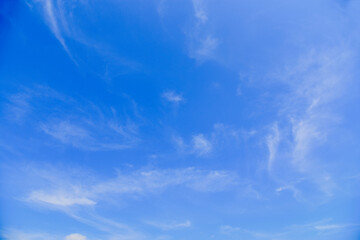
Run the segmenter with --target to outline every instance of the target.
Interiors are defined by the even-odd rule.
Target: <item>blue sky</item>
[[[0,5],[0,232],[3,240],[172,240],[195,239],[232,240],[336,240],[360,238],[360,107],[360,53],[360,2],[355,0],[255,0],[251,1],[179,0],[14,0],[2,0]]]

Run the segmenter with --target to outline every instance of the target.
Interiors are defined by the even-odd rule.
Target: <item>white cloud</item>
[[[61,121],[57,123],[47,124],[43,124],[41,127],[43,131],[51,136],[64,143],[67,143],[75,145],[80,144],[77,142],[80,142],[87,138],[89,138],[89,133],[84,129],[69,122],[65,121]]]
[[[183,97],[179,94],[176,93],[172,91],[167,91],[163,93],[162,96],[164,98],[168,101],[170,102],[177,103],[184,101]]]
[[[103,125],[103,122],[99,125],[86,119],[78,118],[77,124],[64,120],[50,120],[49,122],[41,124],[41,129],[47,134],[64,144],[72,146],[81,149],[91,151],[96,151],[119,150],[131,147],[138,139],[130,132],[125,132],[129,127],[116,126],[112,123]]]
[[[65,237],[65,240],[85,240],[87,239],[86,236],[82,235],[78,233],[73,233]]]
[[[284,186],[278,187],[275,191],[278,193],[280,193],[284,191],[289,191],[291,192],[293,197],[298,201],[302,201],[304,200],[302,195],[299,189],[296,188],[295,184],[291,183],[288,184]]]
[[[56,38],[60,43],[66,52],[72,60],[76,63],[65,41],[63,31],[64,27],[67,25],[66,20],[63,15],[64,15],[64,10],[60,7],[62,7],[62,1],[44,0],[42,0],[38,2],[42,5],[43,11],[44,16],[47,24],[52,32]]]
[[[227,225],[220,226],[220,232],[227,235],[236,236],[240,238],[247,236],[251,236],[252,238],[267,239],[294,239],[292,238],[310,234],[308,233],[314,234],[315,231],[317,235],[318,234],[323,234],[327,232],[334,233],[343,233],[355,230],[360,225],[355,223],[349,224],[331,224],[331,219],[327,219],[323,220],[299,225],[291,225],[273,232],[262,232],[255,230],[251,230],[239,227]]]
[[[63,191],[51,192],[37,191],[33,191],[30,195],[28,199],[30,201],[49,204],[59,206],[64,206],[64,207],[76,205],[86,205],[91,206],[96,204],[96,202],[90,199],[83,196],[75,196],[77,195],[70,191]],[[77,193],[80,194],[82,193]]]
[[[248,230],[243,228],[226,225],[222,226],[220,226],[220,230],[222,234],[230,235],[234,235],[239,237],[242,236],[251,236],[252,238],[269,239],[277,239],[286,235],[287,233],[285,232],[281,232],[269,233],[254,231]]]
[[[298,225],[292,225],[287,227],[289,233],[308,232],[316,232],[319,234],[326,234],[343,233],[347,233],[352,232],[357,230],[360,225],[359,223],[337,223],[332,221],[334,220],[330,219],[323,219],[323,220],[312,222],[306,224]]]
[[[222,225],[224,226],[220,226],[220,228],[221,232],[226,233],[230,233],[236,231],[241,231],[241,228],[237,227],[235,227],[228,225]]]
[[[117,47],[107,42],[101,41],[89,34],[83,26],[87,26],[94,29],[91,25],[92,20],[78,13],[80,9],[86,11],[95,9],[97,4],[87,4],[90,2],[86,0],[67,1],[65,0],[28,0],[27,5],[32,9],[37,6],[41,15],[49,29],[67,54],[76,66],[83,66],[87,68],[91,65],[95,62],[101,61],[105,67],[101,67],[96,74],[100,75],[104,80],[109,81],[115,76],[116,76],[126,68],[128,70],[136,70],[141,66],[137,62],[127,59],[122,56],[119,56],[116,50]],[[71,40],[75,40],[78,44],[82,44],[85,47],[94,52],[97,57],[96,59],[90,59],[78,52],[76,47],[72,47]],[[107,2],[107,4],[117,4],[113,3]],[[97,69],[92,69],[92,71],[97,71]],[[110,5],[109,8],[114,7]]]
[[[20,123],[30,115],[36,111],[35,101],[33,100],[43,99],[59,101],[66,103],[72,102],[72,99],[67,96],[65,96],[50,88],[43,86],[38,85],[32,88],[20,87],[20,91],[16,93],[7,96],[7,102],[5,105],[5,111],[7,118],[18,123]]]
[[[336,127],[342,117],[336,110],[341,104],[343,98],[352,81],[350,73],[352,66],[352,57],[347,48],[340,47],[333,49],[328,49],[320,51],[311,51],[300,58],[297,63],[278,74],[275,77],[289,89],[287,93],[283,95],[280,105],[279,116],[280,121],[273,127],[273,133],[267,136],[266,140],[269,153],[268,162],[268,170],[271,171],[274,166],[276,155],[286,156],[281,159],[280,167],[287,168],[288,173],[275,176],[273,176],[275,180],[286,186],[287,190],[293,191],[295,197],[299,200],[300,192],[304,198],[306,194],[306,189],[301,189],[300,184],[305,185],[303,181],[296,181],[307,177],[307,183],[311,182],[326,198],[331,196],[336,186],[330,172],[326,167],[327,163],[322,157],[315,153],[318,147],[324,146],[328,141],[328,137]],[[291,186],[286,183],[293,182]],[[314,197],[314,192],[310,194]]]
[[[111,107],[104,109],[100,108],[93,103],[76,101],[71,97],[60,93],[46,86],[36,86],[32,88],[24,88],[18,93],[13,94],[8,97],[6,107],[6,114],[9,119],[18,123],[26,122],[36,129],[39,128],[46,134],[61,143],[67,145],[84,150],[95,151],[119,150],[132,147],[139,142],[138,134],[139,128],[136,121],[140,121],[142,118],[137,109],[136,103],[130,100],[130,108],[126,114],[119,115],[115,108]],[[64,109],[61,111],[51,111],[47,109],[57,109],[59,108]],[[33,121],[33,119],[42,119],[39,121]],[[43,111],[38,110],[43,108]]]
[[[194,168],[185,168],[183,169],[167,169],[161,170],[139,171],[134,172],[127,175],[119,174],[117,178],[102,182],[94,186],[93,191],[98,193],[102,193],[133,194],[140,194],[151,193],[163,190],[171,186],[178,186],[183,185],[197,191],[211,192],[214,191],[221,191],[225,190],[229,187],[237,184],[237,176],[233,173],[226,171],[212,171],[198,170]]]
[[[208,17],[208,13],[206,7],[207,6],[206,1],[200,0],[192,0],[196,22],[192,26],[190,30],[189,38],[190,42],[189,57],[196,59],[197,63],[201,63],[205,61],[210,60],[215,58],[215,51],[218,47],[219,43],[219,39],[212,34],[207,27]]]
[[[203,24],[207,22],[208,18],[207,16],[207,12],[205,10],[204,4],[203,0],[194,0],[192,1],[195,13],[195,17],[197,18],[199,22]]]
[[[25,92],[26,93],[21,93],[15,94],[10,96],[8,100],[9,102],[10,103],[6,104],[7,116],[8,118],[17,122],[21,121],[24,117],[30,110],[31,112],[31,107],[29,103],[31,96],[30,94]]]
[[[16,229],[2,229],[2,231],[0,237],[4,237],[7,240],[62,240],[58,236],[46,233],[38,232],[26,232]]]
[[[113,200],[129,201],[134,198],[148,197],[157,194],[166,194],[166,190],[179,187],[186,188],[190,191],[205,192],[218,192],[227,191],[232,189],[240,183],[237,174],[229,171],[201,170],[194,168],[166,169],[140,170],[124,173],[119,171],[116,177],[107,179],[100,179],[89,173],[80,169],[45,168],[44,166],[37,168],[28,165],[22,174],[24,181],[30,184],[23,191],[28,193],[27,197],[23,198],[27,203],[62,212],[74,219],[97,229],[110,234],[109,239],[144,239],[143,235],[135,231],[128,226],[107,218],[102,217],[96,210],[98,205],[107,204],[116,204]],[[187,220],[183,222],[152,222],[155,227],[171,230],[186,228],[191,226],[191,222]]]
[[[212,144],[209,140],[205,138],[203,134],[199,134],[192,137],[194,138],[192,140],[193,144],[193,150],[196,154],[201,155],[199,156],[205,155],[211,152],[212,150]]]
[[[145,170],[130,172],[126,174],[118,173],[116,178],[106,179],[88,182],[92,177],[85,174],[79,174],[75,171],[78,176],[74,177],[69,174],[56,172],[56,170],[43,171],[43,176],[36,170],[32,171],[37,175],[32,177],[37,181],[42,179],[46,179],[44,186],[39,189],[32,189],[26,199],[30,202],[40,204],[62,207],[65,209],[75,206],[81,206],[85,207],[94,206],[99,202],[109,200],[109,196],[130,196],[132,195],[141,196],[163,192],[170,187],[184,186],[194,191],[205,192],[216,192],[225,191],[233,187],[238,184],[238,176],[234,173],[227,171],[212,171],[200,170],[193,168],[185,168],[181,169]]]
[[[180,229],[187,228],[191,227],[191,222],[188,220],[184,221],[186,222],[180,222],[164,223],[149,221],[151,222],[146,222],[147,224],[163,230],[176,230]]]
[[[199,40],[197,45],[195,49],[192,51],[191,52],[191,57],[195,58],[197,61],[201,62],[211,59],[215,57],[215,51],[218,46],[219,42],[220,41],[216,38],[210,35],[206,36],[206,37]]]
[[[42,232],[26,232],[16,229],[2,229],[2,233],[1,237],[3,237],[8,240],[87,240],[86,236],[82,235],[78,233],[69,234],[64,238],[59,236],[55,234],[44,233]]]
[[[269,153],[268,162],[268,171],[271,172],[274,162],[276,155],[277,150],[280,139],[280,136],[278,126],[277,124],[274,124],[272,128],[272,134],[268,135],[267,139],[266,140],[268,141],[266,141]]]
[[[206,134],[200,133],[192,135],[190,139],[185,139],[179,136],[172,136],[172,141],[179,152],[183,154],[191,154],[199,156],[204,156],[208,155],[214,151],[220,149],[226,145],[234,148],[238,148],[241,140],[247,140],[255,135],[256,131],[252,130],[250,131],[234,128],[230,126],[227,126],[221,123],[214,124],[211,132]]]
[[[320,231],[324,231],[338,229],[345,227],[341,225],[332,224],[330,225],[322,225],[314,226],[315,229]]]

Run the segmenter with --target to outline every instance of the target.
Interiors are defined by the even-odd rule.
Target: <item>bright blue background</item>
[[[250,1],[178,0],[133,1],[39,0],[7,1],[0,2],[0,170],[0,230],[4,239],[110,239],[327,239],[360,239],[359,189],[360,179],[359,77],[360,5],[359,1],[321,0],[317,1],[261,0]]]

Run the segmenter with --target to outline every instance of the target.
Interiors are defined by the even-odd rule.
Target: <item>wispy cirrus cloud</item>
[[[339,224],[333,223],[332,219],[325,219],[325,220],[295,225],[290,225],[280,229],[277,231],[270,231],[266,232],[254,230],[250,230],[242,227],[226,225],[220,226],[220,232],[225,235],[229,236],[238,237],[251,237],[255,239],[287,239],[298,238],[302,236],[308,236],[309,233],[317,235],[330,235],[334,237],[337,236],[344,236],[340,234],[355,232],[359,225],[355,223],[347,224]],[[315,237],[310,239],[316,239]]]
[[[129,71],[137,71],[141,67],[140,63],[125,57],[116,50],[117,46],[102,39],[95,38],[89,30],[97,27],[91,24],[92,21],[90,16],[94,16],[97,8],[97,3],[92,3],[82,0],[76,1],[54,0],[30,0],[25,3],[33,10],[37,10],[45,23],[56,39],[60,44],[69,57],[77,67],[95,75],[108,82],[117,77]],[[85,49],[96,57],[91,59],[85,56],[79,49]],[[117,3],[107,2],[111,9],[112,5]]]
[[[171,222],[167,223],[159,222],[149,221],[145,223],[149,225],[150,225],[156,228],[158,228],[162,230],[168,231],[172,230],[176,230],[180,229],[187,228],[191,227],[191,222],[188,220],[187,220],[183,222]]]
[[[139,125],[137,122],[141,117],[133,103],[126,114],[119,114],[120,111],[111,106],[106,108],[100,108],[93,103],[77,101],[71,97],[44,86],[37,86],[33,88],[25,88],[18,93],[13,94],[8,97],[8,102],[5,106],[5,112],[9,120],[22,125],[25,123],[39,129],[46,135],[55,140],[54,144],[58,143],[89,151],[98,151],[119,150],[132,147],[139,141],[138,135]],[[63,108],[62,112],[53,109]],[[41,111],[38,109],[47,109],[50,111]],[[33,119],[40,119],[35,121]]]
[[[93,123],[87,124],[89,123],[80,119],[74,123],[64,120],[52,120],[51,122],[42,124],[41,128],[45,133],[64,144],[73,146],[74,147],[85,150],[93,151],[122,150],[120,149],[130,148],[133,143],[132,141],[137,139],[133,137],[131,135],[127,135],[127,132],[120,132],[124,134],[122,135],[119,134],[116,138],[118,131],[117,131],[109,135],[115,138],[109,141],[102,140],[102,134],[95,131]],[[106,127],[111,129],[112,129],[111,125]]]
[[[66,13],[67,14],[64,7],[64,1],[42,0],[38,1],[34,0],[33,3],[38,4],[40,4],[44,18],[49,28],[62,46],[71,59],[77,64],[77,63],[72,54],[66,42],[65,37],[66,29],[67,29],[69,25],[67,22],[67,18]]]
[[[177,187],[185,187],[193,191],[204,192],[219,192],[229,190],[240,183],[238,177],[234,172],[215,170],[201,170],[194,168],[164,169],[140,170],[126,173],[118,172],[116,178],[92,180],[88,183],[87,178],[92,179],[91,175],[83,174],[80,180],[75,171],[74,176],[51,169],[47,170],[43,170],[33,169],[29,177],[32,181],[46,179],[46,185],[40,188],[33,188],[25,199],[26,201],[51,206],[50,205],[68,208],[74,206],[93,206],[99,202],[103,201],[107,201],[109,196],[139,196],[137,197],[148,195],[164,193],[168,188]]]
[[[37,105],[39,99],[46,99],[51,102],[55,104],[63,103],[68,104],[73,104],[75,100],[68,96],[61,94],[53,89],[46,86],[36,85],[32,87],[27,87],[21,86],[18,92],[16,93],[9,94],[6,96],[7,100],[4,105],[4,113],[8,120],[16,122],[21,123],[32,114],[33,114],[37,107],[40,107]]]
[[[89,132],[84,129],[80,127],[65,121],[62,121],[57,123],[51,124],[44,124],[40,127],[45,133],[55,138],[64,143],[70,143],[74,145],[75,145],[79,144],[75,142],[78,140],[81,141],[89,137]]]
[[[103,216],[96,211],[99,206],[104,206],[104,204],[114,204],[113,199],[125,201],[131,201],[131,199],[138,199],[166,193],[169,189],[180,188],[200,193],[213,193],[229,191],[239,184],[239,180],[237,174],[229,171],[213,170],[202,170],[194,168],[154,169],[147,170],[143,169],[127,172],[118,171],[116,177],[108,178],[99,178],[85,171],[74,169],[69,170],[51,167],[50,168],[29,166],[22,171],[23,177],[30,185],[19,187],[24,196],[18,195],[16,198],[34,206],[39,206],[52,211],[61,211],[77,221],[93,227],[110,235],[107,239],[120,237],[124,238],[145,239],[143,234],[135,230],[126,224],[123,224],[111,218]],[[191,222],[187,220],[183,222],[171,221],[167,222],[157,221],[150,221],[145,223],[163,230],[180,230],[191,226]]]
[[[186,168],[184,169],[164,169],[160,170],[138,171],[134,172],[129,175],[124,175],[120,173],[116,178],[108,181],[105,181],[94,186],[92,191],[99,193],[105,193],[105,192],[121,194],[147,194],[166,190],[168,188],[174,186],[185,186],[195,191],[206,192],[212,192],[223,191],[237,184],[238,180],[236,174],[226,171],[210,171],[200,170],[193,168]]]
[[[97,204],[93,200],[89,199],[83,195],[83,192],[78,191],[72,192],[66,191],[46,192],[39,190],[41,191],[33,191],[28,198],[28,201],[37,203],[41,203],[58,206],[62,206],[64,207],[78,205],[91,206]],[[76,196],[76,195],[80,195],[79,194],[83,196]]]
[[[328,137],[337,127],[342,117],[338,107],[341,103],[345,93],[352,81],[351,73],[353,56],[346,47],[337,47],[324,50],[313,50],[298,59],[297,63],[289,67],[283,72],[276,75],[277,79],[291,90],[283,96],[284,99],[280,105],[279,112],[281,123],[276,122],[271,129],[272,133],[268,135],[266,141],[269,152],[268,159],[268,171],[272,173],[275,180],[282,185],[278,192],[289,190],[293,192],[297,199],[305,194],[308,187],[303,187],[312,182],[324,196],[331,197],[336,185],[329,169],[324,168],[327,161],[315,153],[318,148],[328,143]],[[283,168],[291,169],[291,174],[278,174]],[[289,185],[290,181],[294,183]]]

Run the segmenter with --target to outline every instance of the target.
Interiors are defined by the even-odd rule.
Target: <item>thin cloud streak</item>
[[[165,231],[173,230],[184,229],[182,228],[187,228],[191,227],[191,222],[188,220],[184,221],[186,222],[167,223],[154,222],[152,221],[146,222],[147,224]]]
[[[53,33],[56,38],[60,43],[65,51],[71,59],[76,65],[78,65],[65,41],[61,23],[65,23],[67,25],[65,21],[66,21],[64,17],[61,18],[61,20],[59,19],[61,14],[59,13],[62,11],[57,8],[62,6],[61,5],[61,1],[55,2],[52,0],[42,0],[39,2],[42,6],[44,15],[47,23],[50,29]]]

